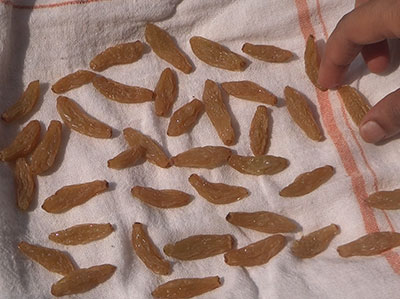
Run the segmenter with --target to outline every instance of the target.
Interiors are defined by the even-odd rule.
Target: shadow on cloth
[[[1,111],[16,101],[22,93],[28,82],[35,80],[37,78],[24,78],[24,68],[26,61],[26,52],[29,46],[30,38],[29,22],[32,10],[11,9],[9,12],[10,15],[8,33],[5,38],[3,51],[0,56],[2,73],[0,80],[2,102]],[[26,271],[26,259],[17,250],[18,243],[23,240],[29,241],[29,237],[26,234],[29,221],[29,212],[22,212],[18,210],[16,205],[12,165],[7,165],[3,162],[0,166],[0,174],[2,185],[2,194],[6,195],[2,200],[0,204],[0,216],[7,225],[3,227],[0,237],[0,243],[5,251],[16,253],[15,259],[11,258],[3,262],[5,267],[5,271],[9,270],[11,275],[18,275],[18,280],[25,291],[28,286]],[[6,146],[15,137],[21,123],[1,125],[2,136],[1,147]],[[37,0],[33,0],[26,4],[33,5]]]

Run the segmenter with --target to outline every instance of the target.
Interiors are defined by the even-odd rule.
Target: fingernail
[[[386,134],[384,130],[377,122],[373,121],[369,121],[362,125],[360,129],[360,133],[364,140],[369,143],[376,143],[384,139],[384,138]]]

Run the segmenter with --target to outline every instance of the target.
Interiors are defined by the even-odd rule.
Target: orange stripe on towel
[[[357,165],[348,143],[346,141],[335,120],[332,106],[329,97],[329,92],[323,92],[316,88],[317,99],[321,113],[321,118],[324,125],[338,152],[345,170],[350,177],[353,191],[359,205],[365,228],[368,233],[379,231],[378,224],[372,209],[365,204],[364,200],[368,195],[366,189],[366,183]],[[310,33],[316,35],[311,20],[310,11],[306,0],[295,0],[301,32],[306,41]],[[400,256],[391,250],[383,255],[396,273],[400,274]],[[364,161],[374,177],[375,187],[377,190],[377,181],[376,174],[370,166],[363,150],[353,131],[352,134],[358,145],[363,156]],[[322,16],[319,1],[317,0],[317,7],[325,35],[328,35],[325,24],[322,19]],[[347,118],[348,127],[351,128]]]
[[[345,110],[344,104],[342,100],[340,101],[341,107],[341,112],[345,121],[345,123],[350,132],[352,137],[356,144],[359,150],[364,163],[371,174],[373,179],[374,185],[374,190],[375,192],[379,191],[377,174],[376,173],[371,166],[367,158],[364,150],[356,134],[349,121],[349,118]],[[316,0],[317,10],[318,16],[320,20],[325,38],[327,40],[329,36],[324,19],[323,18],[320,4],[320,0]],[[382,211],[387,221],[391,231],[395,231],[393,225],[389,217],[385,211]],[[337,91],[338,98],[341,99],[340,95]]]

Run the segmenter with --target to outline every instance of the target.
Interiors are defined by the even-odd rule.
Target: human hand
[[[340,85],[349,66],[356,56],[361,52],[366,63],[371,72],[378,73],[383,72],[389,64],[390,60],[390,54],[387,39],[400,38],[400,1],[396,0],[358,0],[356,3],[356,8],[341,19],[327,41],[324,55],[323,55],[319,72],[319,82],[321,86],[328,88],[334,88]],[[395,135],[400,132],[400,89],[388,95],[384,98],[370,110],[364,118],[360,126],[360,134],[366,142],[376,143]]]

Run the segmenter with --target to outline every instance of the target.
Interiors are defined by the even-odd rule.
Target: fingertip
[[[364,46],[361,52],[364,59],[367,65],[369,70],[373,73],[377,73],[378,74],[384,72],[387,68],[390,62],[390,53],[387,41],[385,40],[380,42]]]
[[[327,71],[326,63],[323,61],[322,61],[319,69],[317,83],[323,88],[330,89],[334,87],[335,87],[336,83],[332,78],[332,74]]]
[[[321,68],[320,69],[317,83],[323,88],[330,89],[335,89],[339,86],[340,82],[340,74],[337,73],[333,71],[329,72],[325,70],[327,69]]]
[[[364,117],[360,125],[359,131],[361,136],[366,142],[375,144],[392,137],[400,132],[400,88],[385,97],[374,106]]]
[[[385,137],[386,133],[385,131],[376,121],[370,120],[361,125],[359,129],[361,137],[363,138],[365,142],[374,144],[379,142],[383,140]]]
[[[373,73],[379,74],[384,72],[387,68],[389,65],[389,60],[387,57],[381,56],[379,57],[377,57],[367,62],[368,69]]]
[[[318,82],[320,86],[328,89],[336,89],[341,84],[346,73],[349,65],[341,65],[337,63],[331,58],[329,54],[329,49],[325,54],[321,62],[319,70]]]

